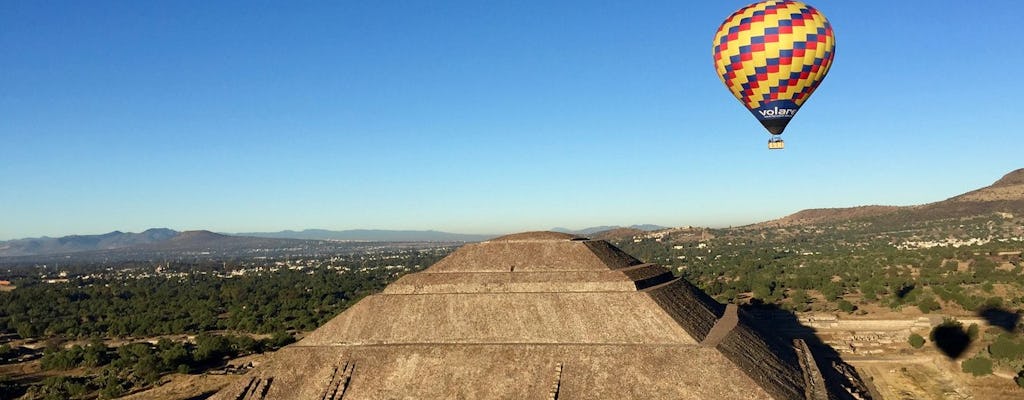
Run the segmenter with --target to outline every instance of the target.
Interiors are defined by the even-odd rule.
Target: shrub
[[[925,339],[920,335],[916,333],[912,333],[908,339],[909,344],[914,348],[917,349],[921,348],[925,343]]]
[[[922,312],[927,314],[933,311],[941,309],[941,307],[937,301],[931,296],[927,296],[919,299],[917,306]]]
[[[983,307],[988,308],[1002,308],[1004,305],[1002,297],[997,297],[993,296],[988,298],[984,300]]]
[[[967,330],[967,335],[970,340],[973,341],[977,339],[979,335],[979,326],[975,323],[971,323],[973,324],[970,324]]]
[[[1024,346],[1007,335],[1000,335],[988,348],[989,352],[994,358],[1005,359],[1015,359],[1024,354]]]
[[[991,374],[993,372],[992,367],[992,361],[979,355],[962,362],[962,371],[966,373],[970,373],[975,376],[982,376]]]
[[[848,313],[853,312],[856,308],[852,303],[844,299],[840,299],[837,303],[840,310]]]
[[[84,396],[88,391],[87,387],[80,378],[57,376],[51,376],[42,380],[41,385],[35,388],[38,391],[34,394],[39,398],[51,399],[62,399]],[[28,396],[31,398],[37,398],[33,396]]]
[[[295,342],[295,338],[290,334],[284,331],[279,331],[274,333],[268,341],[269,347],[276,349],[287,345]]]

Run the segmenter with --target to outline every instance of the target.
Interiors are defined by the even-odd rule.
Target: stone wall
[[[768,338],[745,325],[741,324],[735,328],[717,345],[717,349],[735,364],[777,400],[802,400],[806,399],[804,374],[802,370],[793,348],[779,341]]]
[[[724,313],[725,306],[718,302],[682,278],[675,281],[648,289],[644,291],[687,332],[697,341],[703,341],[717,321]]]

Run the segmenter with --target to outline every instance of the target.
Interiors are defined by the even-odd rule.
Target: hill
[[[942,219],[976,217],[996,213],[1004,213],[1014,215],[1024,214],[1024,169],[1018,169],[1005,175],[991,185],[940,201],[921,205],[907,206],[888,206],[874,205],[844,208],[831,208],[803,210],[782,218],[755,224],[754,227],[778,227],[835,223],[845,221],[862,220],[897,224],[913,221],[918,222]]]
[[[428,242],[476,242],[486,240],[499,235],[481,235],[452,233],[430,230],[377,230],[361,229],[337,231],[318,229],[307,229],[300,231],[287,230],[276,232],[249,232],[231,234],[235,236],[241,236],[288,239],[317,240],[371,241],[405,241]]]
[[[912,211],[924,218],[934,219],[939,218],[967,217],[995,213],[1001,213],[1020,214],[1024,213],[1024,169],[1018,169],[1007,174],[991,185],[941,201],[916,207]]]
[[[802,210],[798,212],[782,218],[756,224],[760,226],[791,226],[798,225],[831,223],[846,220],[879,216],[898,211],[903,207],[893,206],[868,205],[870,206],[863,206],[843,208],[832,208],[812,209]]]
[[[177,231],[164,228],[157,228],[138,233],[116,231],[99,235],[74,235],[57,238],[48,237],[19,239],[4,242],[0,242],[0,257],[6,257],[57,254],[101,250],[112,250],[165,241],[178,235]]]
[[[623,240],[647,233],[648,231],[632,228],[616,228],[594,233],[590,235],[590,238],[596,240]]]
[[[203,230],[197,230],[180,232],[164,228],[147,230],[141,233],[127,233],[116,231],[99,235],[74,235],[57,238],[50,237],[17,239],[0,243],[0,257],[9,261],[42,260],[75,253],[86,258],[122,257],[130,253],[138,254],[199,251],[237,252],[255,249],[282,249],[302,247],[309,249],[322,249],[361,248],[374,243],[385,246],[404,247],[418,243],[455,243],[476,242],[488,239],[493,235],[474,235],[429,231],[352,230],[346,231],[311,230],[268,233],[224,234]]]
[[[197,251],[212,250],[223,251],[265,248],[278,248],[290,245],[298,245],[307,241],[296,240],[231,236],[215,233],[205,230],[195,230],[182,232],[167,240],[133,247],[132,250],[141,251],[145,250],[160,251]]]
[[[562,227],[556,227],[549,230],[556,232],[578,235],[592,235],[604,232],[625,229],[637,231],[653,231],[667,229],[667,227],[650,224],[636,224],[628,227],[624,227],[616,225],[612,226],[597,226],[574,230]]]

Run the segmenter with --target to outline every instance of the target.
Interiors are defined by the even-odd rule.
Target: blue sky
[[[876,204],[908,205],[940,200],[987,184],[1024,165],[1019,100],[1024,84],[1017,76],[1024,58],[1019,19],[1024,3],[989,0],[982,6],[950,1],[913,2],[820,0],[811,2],[831,20],[837,36],[837,56],[829,76],[786,130],[787,150],[768,152],[763,128],[716,79],[711,58],[711,38],[719,23],[748,1],[664,2],[388,1],[290,2],[67,2],[3,1],[0,13],[0,240],[45,235],[86,234],[162,227],[233,232],[315,228],[433,229],[470,233],[496,233],[564,227],[642,223],[713,226],[739,225],[780,217],[801,209]]]

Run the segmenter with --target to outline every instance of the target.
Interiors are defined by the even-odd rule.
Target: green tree
[[[184,344],[179,342],[172,342],[165,339],[161,339],[157,346],[158,352],[157,356],[160,360],[162,370],[181,370],[180,366],[185,366],[185,371],[188,372],[188,365],[192,360],[192,356]]]
[[[925,343],[925,339],[920,335],[916,333],[913,333],[909,336],[908,341],[911,346],[916,349],[920,349]]]
[[[195,338],[196,346],[193,356],[194,361],[198,363],[207,363],[217,361],[230,352],[231,348],[230,342],[222,336],[208,334],[204,333],[199,335]]]
[[[797,311],[806,311],[811,307],[807,304],[810,300],[806,292],[802,289],[798,289],[793,291],[790,297],[791,302],[792,301],[794,309]]]
[[[941,307],[937,301],[932,296],[928,295],[926,296],[922,296],[918,299],[917,306],[923,313],[928,313],[941,309]]]
[[[287,345],[295,342],[295,338],[291,335],[286,332],[282,331],[275,332],[269,339],[268,344],[271,348],[276,349]]]
[[[247,335],[228,335],[227,338],[230,344],[230,347],[233,352],[240,355],[245,354],[249,354],[260,351],[262,350],[259,342]]]
[[[966,360],[962,362],[962,371],[966,373],[970,373],[975,376],[982,376],[991,374],[993,371],[992,367],[993,365],[991,360],[978,355],[973,358]]]
[[[44,355],[40,360],[40,366],[45,370],[67,370],[77,367],[83,363],[85,351],[80,345],[75,345],[70,348],[65,350],[58,347],[49,347],[44,351]]]
[[[112,399],[120,397],[125,393],[126,389],[121,379],[118,378],[117,374],[105,370],[101,375],[94,379],[94,384],[97,384],[100,388],[99,397],[103,399]]]
[[[994,342],[987,348],[993,358],[1002,359],[1016,359],[1024,355],[1024,345],[1015,340],[1008,335],[1004,334],[998,336]]]
[[[973,323],[968,326],[966,333],[971,342],[977,339],[979,335],[979,326],[975,323]]]
[[[37,338],[38,332],[32,324],[26,321],[17,324],[16,331],[19,336],[24,339],[28,339]]]
[[[844,299],[840,299],[837,303],[838,307],[840,310],[845,312],[850,313],[856,310],[856,306],[850,302]]]
[[[43,379],[34,396],[29,398],[55,399],[67,399],[80,397],[84,395],[88,392],[87,386],[79,379],[62,376],[53,376]]]
[[[834,282],[829,282],[821,287],[821,294],[825,297],[826,301],[831,301],[840,297],[843,293],[843,289],[838,283]]]
[[[95,339],[85,346],[82,358],[82,365],[89,367],[96,367],[104,365],[109,362],[109,349],[102,340]]]
[[[766,283],[756,283],[753,287],[753,297],[762,300],[766,300],[770,298],[772,293],[772,288]]]

